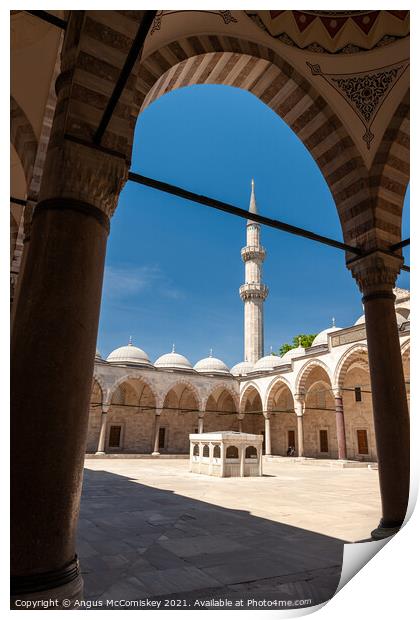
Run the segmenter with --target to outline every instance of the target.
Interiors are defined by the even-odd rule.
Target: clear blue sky
[[[245,220],[129,182],[123,190],[112,224],[108,245],[98,344],[101,354],[105,356],[133,336],[133,343],[146,351],[152,361],[171,349],[172,344],[193,363],[207,356],[210,348],[230,366],[243,359],[243,306],[237,291],[244,280],[244,269],[239,250],[245,245]],[[248,209],[251,177],[255,177],[258,212],[342,240],[339,222],[330,192],[309,152],[281,119],[252,94],[230,87],[205,85],[179,89],[160,98],[141,114],[137,123],[133,153],[132,170]],[[263,279],[271,291],[265,304],[265,348],[275,350],[298,333],[316,333],[329,326],[333,315],[339,327],[351,326],[363,311],[357,285],[344,265],[344,252],[262,226],[262,241],[267,250]],[[404,214],[403,236],[409,236],[408,194]],[[409,288],[408,274],[402,274],[397,285]]]

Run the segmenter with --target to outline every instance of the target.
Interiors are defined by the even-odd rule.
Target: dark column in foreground
[[[16,306],[11,345],[11,493],[12,600],[54,597],[73,600],[82,596],[82,583],[76,555],[75,538],[79,509],[83,467],[106,247],[110,219],[126,169],[125,162],[81,146],[66,144],[48,154],[41,192],[41,200],[34,212],[29,245]]]
[[[377,529],[372,532],[372,538],[383,538],[397,532],[403,523],[408,505],[410,474],[410,443],[409,418],[398,330],[395,313],[393,287],[403,260],[378,251],[365,258],[352,262],[349,266],[363,294],[372,396],[382,507],[382,519]]]

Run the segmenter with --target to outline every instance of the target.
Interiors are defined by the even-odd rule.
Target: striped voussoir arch
[[[27,187],[29,188],[33,173],[36,155],[38,146],[38,142],[32,126],[25,113],[12,95],[10,98],[11,124],[11,142],[20,160],[24,171]]]
[[[401,241],[401,221],[404,199],[409,179],[410,168],[409,135],[409,94],[408,92],[393,116],[390,124],[386,130],[379,150],[375,158],[370,177],[372,194],[375,202],[375,226],[377,230],[378,237],[383,243],[385,247]]]
[[[326,102],[306,79],[271,49],[245,40],[231,37],[201,35],[188,37],[171,43],[148,56],[139,64],[137,85],[139,106],[141,111],[159,97],[175,89],[195,84],[224,84],[248,90],[276,112],[298,136],[312,154],[329,186],[335,199],[345,234],[350,233],[355,226],[371,226],[373,222],[372,213],[360,215],[363,208],[370,207],[369,194],[368,171],[350,136],[339,119]],[[358,207],[357,213],[353,210],[356,203]]]

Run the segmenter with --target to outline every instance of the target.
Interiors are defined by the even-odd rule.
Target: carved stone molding
[[[128,171],[127,162],[121,158],[93,148],[64,139],[60,145],[55,145],[48,151],[40,193],[40,200],[62,198],[71,198],[97,207],[110,218],[114,213],[120,193],[127,179]]]
[[[395,283],[397,277],[403,264],[403,257],[393,256],[379,250],[366,256],[350,262],[347,265],[356,281],[361,292],[366,295],[387,291],[392,296]]]
[[[154,32],[161,30],[162,21],[165,16],[174,14],[178,13],[189,12],[187,11],[178,10],[172,11],[168,10],[168,11],[163,10],[161,11],[157,11],[157,13],[150,31],[150,35],[153,35]],[[207,11],[193,11],[199,13],[204,13],[213,14],[222,18],[222,19],[225,24],[234,23],[238,21],[232,14],[230,10],[211,10]]]
[[[367,149],[370,149],[371,143],[375,137],[371,130],[372,123],[389,93],[409,66],[409,61],[405,60],[399,63],[381,68],[375,71],[363,72],[358,72],[350,74],[337,74],[325,73],[319,64],[306,63],[313,75],[321,77],[341,95],[354,111],[364,126],[365,132],[362,137],[366,144]]]

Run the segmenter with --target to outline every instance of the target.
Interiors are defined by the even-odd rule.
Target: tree
[[[282,356],[288,351],[299,346],[301,346],[305,348],[309,348],[312,344],[317,334],[299,334],[293,337],[293,344],[285,343],[279,348],[279,355]]]

